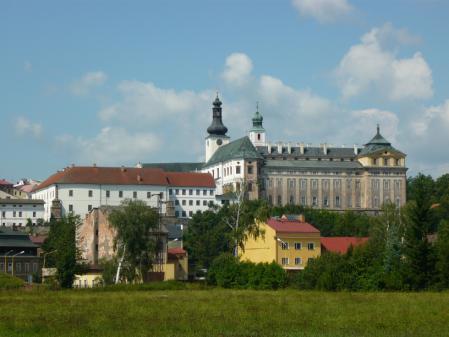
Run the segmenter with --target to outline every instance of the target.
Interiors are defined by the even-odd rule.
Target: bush
[[[5,273],[1,272],[0,273],[0,289],[15,289],[23,287],[25,283],[23,280]]]
[[[262,289],[277,289],[285,287],[287,282],[287,276],[285,271],[276,263],[260,263],[256,264],[247,261],[241,262],[231,254],[222,254],[214,260],[207,274],[207,284],[216,285],[225,288],[239,288]]]

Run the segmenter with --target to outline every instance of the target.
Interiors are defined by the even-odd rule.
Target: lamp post
[[[5,274],[7,271],[7,255],[12,252],[13,252],[13,250],[9,250],[9,251],[5,253],[4,258],[5,258],[5,262],[3,263],[5,263],[4,268]]]
[[[25,251],[22,251],[16,254],[12,255],[12,276],[14,276],[14,257],[25,253]]]

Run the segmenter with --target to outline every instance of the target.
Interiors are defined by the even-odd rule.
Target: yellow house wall
[[[302,269],[306,267],[309,258],[318,258],[321,254],[321,250],[320,237],[319,233],[314,233],[306,234],[308,233],[287,234],[279,233],[278,236],[283,242],[287,242],[289,247],[285,250],[282,249],[282,243],[278,241],[277,244],[277,263],[281,265],[284,269]],[[295,243],[297,242],[301,243],[301,249],[296,251],[295,247]],[[308,250],[308,243],[314,243],[314,250]],[[282,258],[289,258],[287,265],[282,265]],[[295,263],[295,258],[301,258],[301,264],[297,265]]]
[[[101,273],[91,273],[89,274],[79,275],[75,275],[75,279],[73,283],[73,287],[78,288],[91,288],[101,283],[102,276]]]
[[[275,231],[270,227],[264,223],[259,224],[260,228],[265,231],[264,238],[260,237],[256,240],[252,237],[247,240],[244,245],[245,248],[244,251],[240,251],[240,257],[242,261],[247,260],[256,263],[265,262],[270,263],[276,260],[276,246]]]
[[[184,257],[179,259],[175,261],[169,261],[165,264],[164,269],[164,280],[187,280],[188,278],[188,260],[187,256]]]

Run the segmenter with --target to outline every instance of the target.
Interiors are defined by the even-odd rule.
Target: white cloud
[[[410,58],[398,58],[395,52],[388,47],[393,41],[398,45],[414,43],[419,40],[404,30],[397,30],[390,23],[378,28],[374,28],[361,38],[361,43],[351,47],[341,61],[335,72],[344,99],[346,99],[366,93],[375,93],[392,101],[426,99],[433,97],[433,83],[431,70],[421,53],[416,53]]]
[[[433,133],[437,128],[437,126],[442,126],[449,129],[449,100],[446,100],[442,105],[436,106],[432,106],[425,109],[420,116],[412,121],[412,128],[417,136],[426,136],[430,128]]]
[[[350,14],[353,10],[352,6],[348,2],[347,0],[293,0],[292,2],[294,6],[302,16],[307,16],[312,17],[321,23],[329,23],[334,22]]]
[[[111,165],[132,164],[161,150],[161,141],[154,133],[130,132],[123,128],[119,127],[103,127],[100,131],[94,138],[75,137],[68,135],[64,135],[57,138],[58,145],[72,150],[79,161],[86,164]]]
[[[374,136],[376,132],[375,127],[378,123],[381,129],[381,134],[389,141],[396,146],[398,146],[399,122],[399,117],[394,112],[373,108],[365,109],[352,111],[351,115],[352,123],[350,123],[350,128],[346,131],[354,137],[358,139],[368,141],[367,136]]]
[[[24,117],[19,117],[16,119],[15,126],[15,130],[17,135],[22,136],[31,136],[37,138],[38,138],[42,135],[43,129],[42,125],[39,123],[35,123]]]
[[[107,76],[104,72],[100,71],[91,72],[87,73],[81,78],[73,82],[70,87],[72,94],[80,96],[88,94],[93,88],[100,86],[107,80]]]
[[[226,58],[225,67],[222,76],[225,81],[229,84],[239,86],[243,85],[247,83],[250,77],[253,66],[250,58],[246,54],[242,53],[233,53]]]

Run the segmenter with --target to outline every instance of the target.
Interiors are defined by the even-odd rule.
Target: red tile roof
[[[8,186],[9,185],[13,185],[13,183],[11,183],[8,181],[4,179],[0,179],[0,185],[4,185]]]
[[[306,222],[301,222],[297,220],[293,220],[281,219],[272,218],[267,221],[267,224],[277,232],[282,233],[320,233],[320,231],[316,228],[310,224]]]
[[[30,239],[33,243],[38,245],[42,245],[45,240],[48,237],[43,235],[39,235],[33,236],[35,235],[29,235]]]
[[[147,185],[193,187],[206,187],[215,188],[215,183],[213,177],[207,173],[194,173],[184,172],[180,173],[172,172],[166,172],[158,168],[101,167],[69,167],[54,174],[37,186],[34,190],[35,191],[45,188],[54,184],[81,184],[124,185]]]
[[[185,255],[186,253],[187,252],[183,249],[179,247],[174,247],[172,248],[168,248],[167,252],[169,253],[167,254],[180,255]]]
[[[215,183],[214,179],[211,174],[207,173],[180,172],[167,172],[166,175],[168,179],[169,186],[190,187],[204,187],[215,188]]]
[[[351,245],[354,247],[364,244],[368,241],[368,237],[321,237],[321,244],[323,249],[327,251],[336,253],[345,254],[348,250]]]

